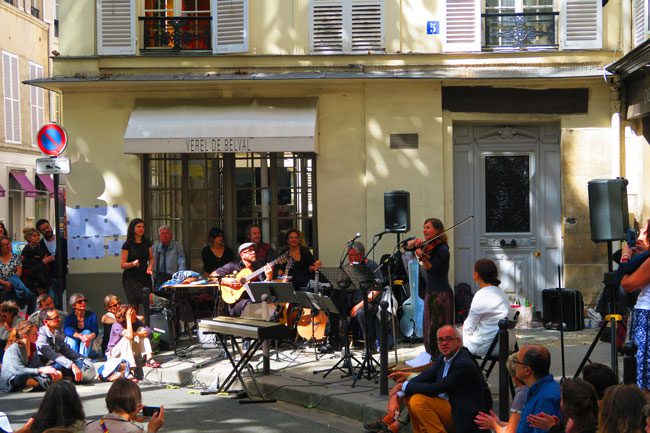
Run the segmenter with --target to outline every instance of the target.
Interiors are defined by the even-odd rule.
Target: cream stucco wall
[[[302,55],[309,54],[309,10],[310,0],[249,0],[249,51],[244,55]],[[384,5],[385,15],[385,39],[386,53],[441,53],[443,44],[445,16],[444,2],[413,0],[386,1]],[[59,49],[64,56],[91,56],[95,54],[96,26],[95,2],[72,0],[61,0],[60,5],[61,44]],[[603,49],[611,51],[621,50],[621,41],[628,30],[627,26],[630,20],[623,17],[631,12],[622,4],[622,0],[611,0],[603,10]],[[442,27],[439,35],[428,35],[426,31],[427,21],[439,21]],[[136,1],[136,16],[143,16],[143,2]],[[136,38],[141,40],[141,23],[136,21]],[[568,50],[567,55],[571,56],[572,52]],[[559,0],[556,9],[559,10]]]

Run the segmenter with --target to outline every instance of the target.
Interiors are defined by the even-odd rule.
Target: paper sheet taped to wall
[[[78,237],[107,236],[125,236],[127,231],[127,224],[126,207],[117,205],[108,207],[66,207],[67,231],[68,238]]]

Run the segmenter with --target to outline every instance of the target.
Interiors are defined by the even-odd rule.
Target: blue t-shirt
[[[559,417],[560,413],[560,385],[554,381],[553,376],[549,374],[538,381],[529,388],[527,399],[522,411],[521,418],[516,433],[541,433],[547,431],[537,428],[533,428],[526,419],[529,415],[543,412],[549,415],[554,415]]]

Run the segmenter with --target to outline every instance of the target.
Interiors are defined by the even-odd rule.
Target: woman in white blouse
[[[510,303],[508,297],[499,287],[498,270],[495,263],[488,259],[479,259],[474,266],[473,278],[479,287],[473,298],[469,312],[462,329],[463,345],[475,356],[484,356],[498,331],[498,322],[502,319],[507,318],[510,310]]]

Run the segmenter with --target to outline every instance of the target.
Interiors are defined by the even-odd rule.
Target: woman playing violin
[[[440,234],[444,232],[444,227],[442,221],[436,218],[429,218],[424,221],[423,231],[424,239],[417,239],[410,241],[407,245],[407,249],[414,249],[414,253],[420,263],[425,270],[426,280],[426,291],[423,324],[423,334],[425,350],[433,356],[437,355],[438,351],[436,341],[437,330],[444,325],[453,325],[453,293],[448,280],[448,275],[450,256],[446,234],[434,239]]]

